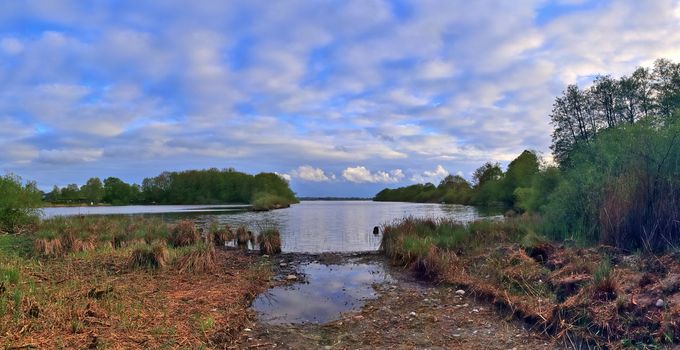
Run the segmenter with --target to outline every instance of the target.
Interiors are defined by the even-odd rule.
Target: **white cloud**
[[[405,176],[401,169],[395,169],[388,172],[384,171],[378,171],[374,173],[363,166],[359,166],[355,167],[349,167],[342,171],[342,175],[345,180],[355,183],[395,183],[401,181]]]
[[[324,182],[329,181],[335,179],[335,175],[332,174],[328,175],[321,169],[306,165],[303,165],[291,171],[291,177],[297,178],[305,181],[320,182]]]
[[[437,184],[445,177],[449,175],[449,171],[445,169],[442,165],[438,165],[434,170],[428,170],[424,171],[420,174],[417,174],[411,177],[411,181],[415,182],[422,183],[428,182]]]

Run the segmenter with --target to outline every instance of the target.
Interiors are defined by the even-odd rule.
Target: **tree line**
[[[394,189],[385,189],[381,191],[373,198],[377,201],[400,201],[441,203],[514,208],[520,199],[520,193],[530,187],[532,177],[539,172],[541,166],[537,152],[526,150],[510,163],[504,172],[499,163],[488,162],[476,169],[473,175],[473,181],[469,182],[460,175],[447,175],[437,186],[431,183],[411,185]]]
[[[211,204],[234,203],[252,203],[263,198],[274,201],[280,205],[287,205],[296,202],[295,194],[284,179],[273,173],[260,173],[255,176],[230,169],[221,170],[213,168],[204,170],[191,170],[179,172],[164,172],[155,177],[145,178],[141,185],[128,183],[116,177],[108,177],[102,181],[98,178],[91,178],[83,185],[71,184],[61,188],[56,185],[50,192],[45,195],[45,201],[53,203],[103,203],[115,205],[142,204]]]
[[[680,64],[660,59],[650,68],[639,67],[630,75],[615,79],[608,75],[597,76],[588,88],[570,85],[555,99],[550,117],[553,127],[551,147],[555,164],[543,164],[534,152],[525,151],[503,171],[498,163],[487,163],[475,171],[472,184],[458,176],[449,176],[436,186],[428,183],[380,191],[374,200],[437,202],[482,205],[497,205],[540,216],[540,231],[551,238],[603,243],[623,248],[659,251],[679,246],[680,240]]]

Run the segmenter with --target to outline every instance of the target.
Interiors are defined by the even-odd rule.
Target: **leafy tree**
[[[477,169],[473,174],[474,184],[476,188],[481,188],[486,184],[492,182],[500,180],[503,175],[503,172],[501,168],[499,163],[494,163],[488,162]]]
[[[42,194],[37,188],[35,182],[29,182],[25,185],[23,185],[20,177],[12,175],[0,176],[0,232],[13,233],[20,231],[23,226],[34,223],[38,219],[39,209],[42,202]]]
[[[99,203],[103,200],[104,194],[104,189],[103,185],[101,181],[98,177],[88,179],[85,185],[80,188],[81,195],[84,200],[88,202],[95,203]]]

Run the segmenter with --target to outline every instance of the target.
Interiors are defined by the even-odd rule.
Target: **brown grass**
[[[236,230],[236,238],[238,246],[242,247],[247,245],[253,238],[252,232],[248,230],[245,226],[241,225]]]
[[[160,273],[151,273],[144,269],[125,269],[132,249],[126,248],[103,252],[98,251],[82,256],[71,256],[39,263],[32,260],[17,260],[10,263],[21,270],[21,283],[6,286],[5,298],[0,298],[0,309],[7,311],[0,314],[0,348],[69,349],[102,348],[116,349],[167,348],[231,348],[233,340],[255,319],[248,307],[253,297],[266,288],[270,271],[267,266],[258,264],[256,258],[239,251],[216,251],[215,260],[219,268],[209,274],[186,274],[169,268]],[[204,331],[196,327],[196,318],[214,320],[214,327]]]
[[[156,243],[151,245],[147,244],[141,245],[137,248],[133,250],[128,262],[131,267],[146,268],[156,269],[165,267],[169,260],[169,252],[166,246],[161,243]]]
[[[180,247],[189,246],[199,242],[201,238],[200,234],[193,221],[187,220],[183,220],[178,222],[171,227],[168,239],[170,244],[175,247]]]
[[[184,252],[182,256],[178,259],[177,266],[178,271],[182,273],[188,272],[193,273],[199,273],[214,272],[217,267],[215,247],[211,244],[201,243],[196,245],[189,247],[187,252]]]
[[[273,228],[271,229],[267,229],[260,233],[259,241],[260,249],[260,254],[266,254],[271,255],[281,253],[281,241],[280,234],[278,229]]]
[[[64,252],[64,251],[61,239],[57,238],[51,239],[36,239],[34,242],[34,251],[40,256],[52,258],[61,256]]]
[[[234,234],[229,226],[228,225],[222,228],[218,228],[212,232],[212,236],[213,242],[215,246],[223,246],[228,242],[234,239]]]

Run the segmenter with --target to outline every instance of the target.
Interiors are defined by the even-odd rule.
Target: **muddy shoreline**
[[[272,287],[310,282],[315,276],[306,276],[299,271],[301,266],[314,263],[336,266],[360,263],[381,264],[391,276],[391,281],[372,284],[377,297],[366,300],[362,307],[342,313],[336,319],[322,323],[269,324],[257,317],[244,330],[231,348],[300,349],[455,349],[555,349],[560,347],[552,338],[531,329],[528,325],[513,319],[506,313],[495,309],[492,304],[476,300],[471,295],[460,292],[455,286],[435,285],[416,279],[410,270],[390,265],[384,256],[378,252],[340,253],[308,254],[291,253],[262,258],[269,260],[273,269]],[[297,279],[288,279],[293,274]]]

